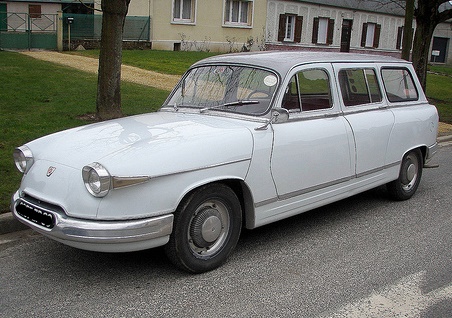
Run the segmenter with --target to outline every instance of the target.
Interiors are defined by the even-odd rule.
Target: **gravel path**
[[[164,90],[171,91],[181,76],[164,74],[146,70],[127,65],[122,65],[121,74],[122,80],[139,84],[153,87]],[[98,73],[98,59],[70,54],[66,54],[49,51],[23,51],[22,54],[38,59],[60,64],[71,67],[84,71],[94,73]]]

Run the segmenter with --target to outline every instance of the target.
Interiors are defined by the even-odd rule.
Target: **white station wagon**
[[[30,142],[16,149],[14,153],[16,165],[24,174],[21,186],[12,198],[12,210],[17,219],[50,238],[77,248],[106,252],[124,252],[141,250],[164,245],[169,259],[181,269],[197,273],[214,269],[224,263],[237,244],[242,228],[251,229],[286,218],[385,184],[391,197],[397,200],[409,199],[417,191],[423,167],[436,152],[438,120],[436,108],[428,103],[411,64],[399,59],[378,56],[330,53],[273,52],[219,55],[195,63],[186,73],[158,112],[93,124],[53,134]]]

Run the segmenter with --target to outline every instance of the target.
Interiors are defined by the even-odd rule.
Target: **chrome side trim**
[[[349,181],[353,179],[358,179],[384,170],[401,164],[401,160],[393,163],[377,168],[355,175],[328,182],[307,188],[280,195],[279,196],[255,203],[254,206],[256,208],[279,201],[290,199],[297,196],[307,194],[311,192],[317,191],[322,189]]]
[[[151,179],[149,176],[136,176],[130,177],[116,176],[112,176],[112,187],[113,189],[117,189],[125,187],[127,187],[140,184],[147,182]]]
[[[276,197],[262,201],[258,202],[257,201],[254,205],[255,209],[256,208],[267,205],[268,204],[274,203],[278,201],[278,198]]]
[[[247,158],[239,159],[227,162],[209,165],[207,166],[203,166],[196,168],[184,170],[180,170],[178,171],[165,174],[150,176],[151,179],[163,177],[170,176],[178,174],[192,172],[204,170],[223,166],[242,162],[249,161],[251,160],[251,157]]]
[[[312,192],[338,184],[349,181],[354,178],[356,177],[352,176],[332,181],[307,188],[299,190],[278,196],[279,200],[283,200],[290,199],[290,198],[305,194]]]
[[[385,170],[386,169],[391,168],[395,166],[397,166],[401,164],[401,161],[399,161],[377,168],[367,171],[361,173],[356,175],[356,178],[360,178],[364,176],[368,175]]]

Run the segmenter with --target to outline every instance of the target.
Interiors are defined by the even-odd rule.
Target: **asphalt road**
[[[384,188],[375,189],[349,199],[267,226],[243,233],[236,251],[224,266],[214,271],[199,275],[191,275],[177,270],[169,264],[161,249],[125,254],[104,254],[78,250],[59,244],[28,230],[0,237],[0,317],[419,317],[424,318],[452,317],[452,145],[441,148],[436,160],[441,165],[436,169],[425,169],[423,179],[416,195],[410,201],[394,202],[388,199]]]

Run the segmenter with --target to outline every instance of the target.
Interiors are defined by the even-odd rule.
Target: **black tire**
[[[398,179],[391,182],[387,184],[387,188],[390,196],[394,199],[400,201],[410,199],[415,193],[419,185],[421,179],[423,166],[423,160],[421,151],[418,148],[409,152],[403,157],[400,170]]]
[[[240,203],[235,193],[228,187],[222,184],[209,184],[199,188],[185,198],[174,214],[173,232],[170,237],[169,243],[164,247],[168,258],[178,267],[191,273],[200,273],[212,270],[223,264],[235,248],[240,235],[242,223],[242,213]]]

